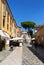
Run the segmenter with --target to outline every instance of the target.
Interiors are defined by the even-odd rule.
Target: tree
[[[21,26],[26,29],[28,29],[28,34],[30,32],[31,35],[32,33],[32,28],[34,28],[35,24],[34,22],[30,21],[23,21],[25,22],[21,22]]]
[[[34,28],[35,24],[34,22],[28,21],[24,21],[26,22],[21,22],[21,25],[22,27],[27,29],[28,28]]]

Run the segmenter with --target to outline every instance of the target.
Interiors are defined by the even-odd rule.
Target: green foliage
[[[21,22],[21,26],[26,29],[29,28],[34,28],[35,24],[34,22],[28,21],[24,21],[26,22]]]
[[[31,21],[23,21],[25,22],[21,22],[21,26],[26,29],[28,29],[28,36],[30,34],[32,38],[33,34],[32,28],[36,27],[35,26],[35,23]],[[30,29],[31,29],[31,30],[30,31]]]

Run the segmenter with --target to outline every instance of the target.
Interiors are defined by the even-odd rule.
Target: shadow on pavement
[[[37,48],[36,49],[35,51],[32,47],[27,46],[28,49],[32,51],[34,55],[36,55],[44,64],[44,58],[39,55],[40,54],[36,52]]]

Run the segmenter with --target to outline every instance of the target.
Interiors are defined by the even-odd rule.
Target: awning
[[[20,37],[16,37],[16,38],[9,39],[12,40],[22,40],[24,39]]]
[[[2,30],[0,30],[0,34],[2,37],[6,37]]]
[[[22,32],[22,34],[27,34],[27,32]]]
[[[4,33],[7,38],[10,38],[9,33],[8,35],[5,31]]]

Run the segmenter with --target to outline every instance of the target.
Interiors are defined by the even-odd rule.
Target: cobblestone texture
[[[22,65],[44,65],[44,63],[41,63],[43,62],[39,59],[38,58],[38,57],[31,52],[26,46],[23,46],[23,58]]]
[[[11,52],[7,50],[4,50],[0,52],[0,62],[2,62]]]
[[[0,63],[0,65],[22,65],[22,47],[16,47],[10,55],[4,60]]]
[[[7,57],[14,51],[16,47],[14,47],[12,52],[11,50],[10,52],[10,48],[9,50],[4,50],[0,51],[0,64],[3,60],[7,59],[5,58]]]

